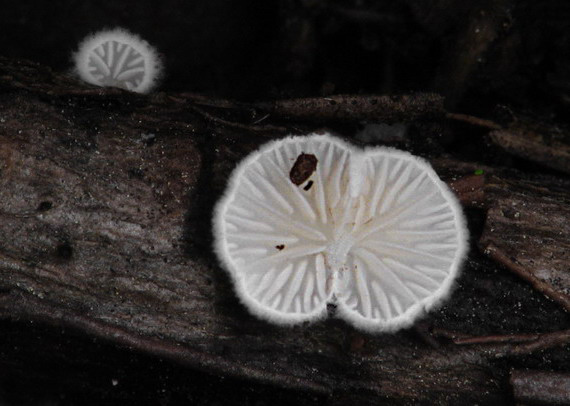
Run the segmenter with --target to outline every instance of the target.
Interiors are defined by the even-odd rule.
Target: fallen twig
[[[168,98],[174,101],[181,103],[186,103],[190,101],[195,104],[204,106],[228,109],[245,109],[249,108],[247,104],[231,100],[226,99],[222,99],[211,97],[206,96],[201,94],[184,92],[182,93],[177,93],[173,95],[169,95]]]
[[[452,120],[464,122],[473,125],[483,127],[494,130],[498,130],[502,129],[502,126],[490,120],[480,118],[464,114],[456,113],[452,113],[448,112],[445,117]]]
[[[268,133],[263,135],[269,136],[269,133],[276,133],[274,132],[285,133],[290,132],[287,128],[278,126],[268,125],[251,125],[229,121],[215,116],[207,112],[201,108],[194,105],[188,105],[191,109],[210,121],[218,123],[229,127],[238,128],[243,130],[252,131],[258,133]]]
[[[570,404],[570,374],[557,373],[541,371],[515,370],[511,372],[510,383],[513,388],[513,394],[516,401],[525,404],[558,405],[566,405]]]
[[[533,288],[554,300],[563,306],[565,310],[570,312],[570,299],[561,292],[555,289],[549,284],[537,278],[523,266],[517,263],[506,255],[497,247],[493,244],[489,244],[483,248],[483,252],[488,255],[494,260],[500,263],[519,276],[533,285]]]
[[[306,119],[329,120],[372,120],[382,122],[408,122],[416,120],[444,116],[443,97],[433,93],[418,93],[410,95],[389,96],[383,95],[338,95],[326,97],[278,100],[271,102],[254,103],[254,107],[277,116]]]
[[[463,333],[449,331],[444,329],[436,328],[432,330],[432,334],[437,337],[443,337],[451,339],[454,344],[459,345],[480,345],[484,350],[489,351],[497,357],[513,355],[521,355],[556,347],[570,345],[570,329],[547,333],[525,334],[492,335],[488,336],[470,336]]]

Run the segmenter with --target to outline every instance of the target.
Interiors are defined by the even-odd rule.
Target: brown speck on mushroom
[[[318,160],[315,155],[309,154],[301,153],[296,160],[291,170],[289,175],[290,179],[295,185],[299,186],[309,178],[316,169],[316,167]]]
[[[305,187],[303,189],[306,191],[310,190],[311,186],[312,188],[313,183],[312,179],[311,181],[309,181]]]
[[[285,247],[286,246],[282,244],[281,245],[277,245],[274,247],[280,251],[284,249]]]

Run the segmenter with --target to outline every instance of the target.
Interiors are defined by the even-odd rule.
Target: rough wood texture
[[[518,370],[515,370],[511,373],[510,382],[513,387],[513,393],[517,402],[526,405],[566,405],[570,404],[570,374],[559,374],[550,372]]]
[[[440,116],[444,113],[443,104],[444,99],[440,95],[428,93],[422,93],[414,95],[388,96],[365,96],[337,95],[327,97],[281,100],[259,106],[275,115],[293,118],[304,118],[328,120],[374,120],[390,123],[415,120],[421,118],[431,118]]]
[[[506,128],[491,132],[490,137],[493,142],[501,147],[509,153],[566,173],[570,173],[570,132],[567,128],[543,122],[537,122],[524,117],[517,118]]]
[[[451,330],[472,335],[517,331],[529,321],[533,333],[561,330],[567,325],[567,314],[525,284],[507,274],[474,250],[451,301],[410,330],[394,334],[366,335],[334,319],[307,326],[279,329],[249,315],[236,299],[227,277],[211,253],[210,211],[235,163],[265,140],[246,126],[231,126],[196,111],[184,96],[157,94],[146,98],[121,91],[90,88],[33,64],[0,59],[0,317],[77,327],[86,333],[180,362],[195,369],[319,393],[339,402],[359,400],[360,404],[374,404],[384,399],[407,405],[421,401],[436,404],[464,403],[499,404],[510,397],[506,386],[509,364],[495,360],[544,351],[539,358],[564,363],[570,355],[556,348],[568,344],[568,334],[546,335],[539,346],[518,347],[518,343],[500,341],[460,345],[449,340]],[[549,205],[544,194],[568,202],[568,182],[556,179],[539,189],[524,182],[509,181],[517,190],[523,189],[527,208],[520,213],[551,211],[551,216],[567,215],[567,208]],[[483,188],[483,198],[494,192],[495,178],[491,184],[463,177],[474,172],[472,165],[440,160],[436,168],[448,179],[463,178],[464,202],[479,198],[475,188]],[[556,256],[555,246],[568,243],[568,235],[552,236],[541,241]],[[496,203],[486,202],[491,214],[511,198],[508,189],[507,195]],[[517,313],[505,291],[531,312]],[[432,332],[435,327],[447,329],[448,335]]]
[[[485,228],[480,243],[485,253],[504,265],[561,305],[570,313],[570,182],[553,184],[548,178],[541,181],[509,181],[493,178],[486,186],[488,194],[493,196],[493,202],[488,212]]]

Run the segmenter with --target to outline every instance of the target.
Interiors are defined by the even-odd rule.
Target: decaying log
[[[457,344],[430,332],[433,326],[446,326],[457,314],[453,329],[470,334],[497,334],[496,329],[519,328],[515,317],[507,317],[512,309],[496,307],[490,323],[482,326],[473,315],[490,311],[472,307],[470,293],[460,286],[489,286],[500,276],[522,303],[532,302],[538,319],[546,312],[550,318],[537,327],[561,331],[567,321],[564,311],[533,292],[527,284],[503,275],[507,274],[475,251],[467,263],[459,287],[446,307],[430,314],[417,327],[395,334],[371,335],[360,333],[336,319],[290,328],[274,327],[249,315],[236,299],[229,281],[211,251],[211,210],[236,162],[267,139],[255,131],[210,119],[193,108],[193,102],[182,95],[136,95],[119,90],[88,87],[34,64],[0,59],[0,317],[76,327],[88,334],[179,362],[192,368],[350,400],[357,397],[362,404],[388,400],[404,404],[429,401],[433,404],[499,404],[511,396],[505,388],[509,365],[494,363],[497,355],[483,348]],[[495,175],[493,182],[463,181],[463,202],[488,197],[499,180],[524,191],[526,208],[516,208],[508,218],[548,210],[552,218],[567,213],[567,208],[545,204],[544,196],[551,196],[565,182],[545,184],[541,190]],[[469,165],[455,168],[440,161],[438,170],[457,180],[469,174]],[[543,252],[555,255],[559,240],[542,239]],[[523,352],[553,351],[569,342],[559,341]],[[488,288],[480,299],[492,301],[504,292]],[[498,247],[502,240],[498,225],[491,241]],[[483,197],[471,194],[476,187],[483,187]],[[506,210],[500,203],[489,210]],[[518,356],[505,350],[501,357]],[[491,271],[480,275],[482,267]],[[491,243],[487,233],[484,242]]]
[[[477,167],[487,175],[467,175],[450,182],[450,186],[458,195],[463,205],[467,207],[482,208],[486,210],[486,218],[483,232],[478,242],[481,251],[528,282],[537,290],[560,304],[568,313],[570,310],[570,182],[563,179],[548,177],[526,178],[520,174],[516,177],[499,170],[494,173],[493,169],[487,167],[483,170],[476,166],[463,164],[455,170],[473,172]],[[436,162],[436,165],[452,166],[457,164],[449,161]]]
[[[497,130],[490,133],[490,137],[493,142],[512,154],[566,173],[570,174],[570,129],[561,126],[530,119],[526,117],[515,117],[514,121],[506,128]]]
[[[558,183],[554,185],[547,179],[532,181],[507,181],[494,177],[486,184],[486,193],[492,197],[493,202],[487,214],[485,229],[480,241],[483,251],[515,273],[532,284],[535,288],[559,303],[570,313],[570,182]]]

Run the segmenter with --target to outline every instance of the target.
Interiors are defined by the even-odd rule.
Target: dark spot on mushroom
[[[71,258],[73,254],[73,249],[70,243],[68,242],[63,242],[56,247],[56,256],[62,259],[67,260]]]
[[[43,201],[38,205],[37,210],[37,211],[42,212],[44,212],[50,210],[53,206],[52,202],[48,201]]]
[[[279,245],[277,245],[274,247],[280,251],[284,249],[285,247],[285,245],[283,244]]]
[[[313,182],[311,179],[303,189],[306,191],[310,190],[311,186],[312,188]]]
[[[312,174],[316,169],[317,164],[318,160],[315,155],[309,154],[301,153],[298,157],[293,166],[291,170],[289,175],[291,180],[294,184],[298,186],[305,182]]]

